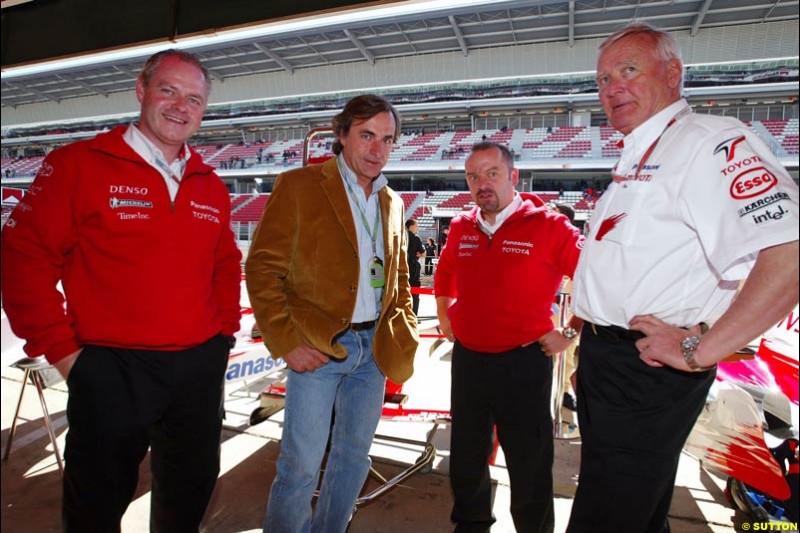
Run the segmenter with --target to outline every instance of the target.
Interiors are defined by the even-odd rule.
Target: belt
[[[349,328],[353,331],[361,331],[368,330],[374,327],[376,321],[376,320],[358,323],[351,323]]]
[[[639,331],[626,329],[618,326],[604,326],[591,323],[585,322],[585,326],[590,326],[595,335],[602,338],[616,342],[625,341],[634,342],[645,337],[644,333]]]

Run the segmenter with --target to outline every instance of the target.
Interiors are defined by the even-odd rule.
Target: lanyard
[[[156,165],[163,171],[176,183],[180,186],[181,180],[167,163],[157,156],[154,159]]]
[[[359,200],[346,178],[342,181],[344,181],[350,195],[358,210],[364,227],[367,231],[371,240],[373,256],[377,257],[377,234],[379,223],[379,206],[376,206],[374,223],[372,229],[370,229],[365,212],[361,207]]]
[[[680,112],[670,120],[661,133],[650,145],[647,149],[636,167],[634,178],[635,181],[638,181],[640,171],[645,166],[661,139],[668,129],[688,112],[690,108],[686,108]],[[611,171],[612,180],[615,182],[622,182],[629,181],[626,176],[622,176],[616,173],[618,162]]]

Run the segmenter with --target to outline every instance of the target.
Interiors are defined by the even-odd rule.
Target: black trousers
[[[217,336],[202,345],[188,350],[173,352],[122,349],[89,345],[84,347],[68,377],[69,395],[67,410],[69,428],[66,438],[62,517],[64,532],[120,532],[120,521],[134,495],[138,480],[139,466],[151,446],[150,464],[152,474],[151,531],[168,533],[197,532],[213,490],[219,470],[219,454],[224,378],[229,348],[223,336]]]
[[[420,295],[416,294],[412,294],[412,310],[415,316],[419,315],[418,314],[420,299]],[[413,280],[410,284],[411,287],[420,287],[421,283],[419,282],[415,282],[418,284],[414,284]]]
[[[425,259],[424,268],[424,272],[426,276],[429,276],[433,274],[433,262],[434,256],[426,256]]]
[[[577,382],[578,416],[582,442],[579,483],[568,528],[569,533],[634,531],[644,533],[669,532],[668,515],[681,450],[705,403],[708,391],[715,377],[715,371],[696,373],[682,372],[668,367],[654,368],[642,362],[633,341],[595,333],[591,325],[586,323],[580,341],[581,351]]]
[[[517,532],[552,532],[554,527],[553,486],[552,476],[553,454],[552,419],[549,406],[552,382],[552,360],[544,355],[537,343],[498,354],[488,354],[471,351],[456,342],[453,350],[451,398],[452,430],[451,436],[450,479],[455,502],[450,519],[456,523],[456,532],[487,532],[494,521],[488,460],[492,450],[493,426],[497,428],[498,437],[506,458],[511,484],[511,512]]]

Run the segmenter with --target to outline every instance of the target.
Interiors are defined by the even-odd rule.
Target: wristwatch
[[[699,365],[695,359],[695,355],[701,339],[700,335],[694,335],[684,339],[681,343],[681,352],[686,363],[692,372],[703,372],[708,370],[712,367],[703,367]]]
[[[571,340],[575,339],[578,335],[578,333],[574,328],[570,327],[567,327],[562,330],[562,334],[566,339],[571,341]]]

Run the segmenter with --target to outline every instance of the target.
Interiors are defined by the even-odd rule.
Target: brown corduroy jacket
[[[335,358],[346,358],[346,350],[334,339],[348,328],[355,307],[359,273],[357,234],[343,181],[334,158],[326,162],[286,172],[280,175],[253,238],[246,264],[246,282],[256,321],[273,358],[281,357],[303,342]],[[413,359],[418,343],[416,320],[412,311],[406,257],[406,237],[402,199],[387,186],[378,193],[384,240],[385,291],[374,339],[374,355],[379,368],[392,381],[402,383],[413,374]]]

